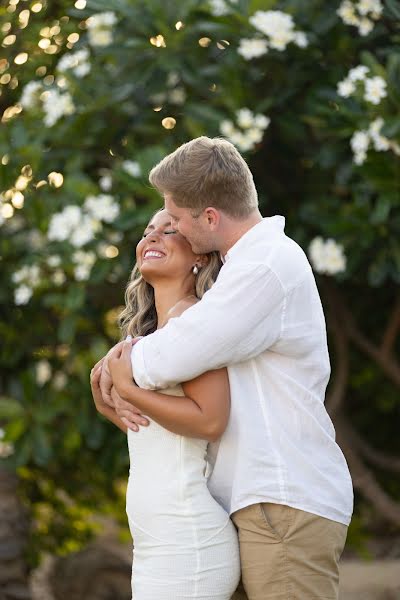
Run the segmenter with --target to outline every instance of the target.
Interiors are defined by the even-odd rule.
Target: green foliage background
[[[336,13],[339,3],[316,0],[238,0],[223,16],[216,16],[207,2],[186,0],[177,4],[156,0],[90,0],[82,10],[65,1],[42,1],[42,10],[30,12],[29,24],[21,28],[20,11],[33,9],[35,2],[21,0],[11,12],[5,3],[0,9],[3,37],[15,32],[16,42],[1,46],[0,75],[11,74],[1,84],[0,183],[3,204],[9,203],[18,177],[25,172],[30,182],[23,192],[25,204],[0,226],[1,280],[1,396],[0,421],[16,451],[2,462],[20,473],[23,493],[31,505],[35,519],[31,559],[42,549],[66,553],[84,543],[96,526],[90,515],[97,511],[116,514],[124,524],[123,499],[128,460],[125,436],[96,415],[88,388],[90,367],[119,339],[115,318],[123,302],[124,287],[134,263],[135,246],[148,217],[161,201],[146,179],[151,166],[190,137],[221,135],[220,124],[244,107],[272,119],[261,142],[244,154],[254,174],[263,214],[285,214],[287,233],[306,249],[315,236],[330,237],[343,246],[348,263],[344,274],[318,277],[324,302],[331,307],[330,331],[346,326],[335,308],[333,285],[372,344],[378,344],[397,296],[400,279],[400,157],[393,152],[369,150],[364,164],[355,165],[349,141],[355,131],[366,129],[376,117],[384,118],[383,134],[400,144],[400,1],[389,0],[370,34],[362,37],[354,27],[345,24]],[[373,358],[352,346],[346,400],[341,411],[373,445],[391,453],[399,452],[396,418],[399,414],[398,385]],[[97,252],[99,241],[118,246],[118,256],[110,259],[98,254],[88,281],[75,281],[70,241],[49,241],[46,236],[51,216],[70,205],[82,206],[86,196],[104,193],[98,184],[102,168],[113,178],[110,193],[120,208],[120,215],[83,248]],[[57,64],[63,54],[88,47],[91,69],[85,77],[76,77],[72,70],[63,73],[76,110],[47,128],[40,105],[28,110],[18,108],[24,86],[31,81],[42,81],[46,90],[56,88]],[[246,61],[237,51],[241,39],[255,36],[248,17],[258,10],[280,10],[292,15],[297,28],[307,33],[307,48],[289,44],[284,51],[270,49],[265,55]],[[387,81],[387,96],[377,105],[366,102],[360,94],[345,99],[337,94],[337,85],[353,67],[362,64]],[[90,15],[112,10],[117,18],[109,46],[89,45],[85,22]],[[15,305],[13,274],[25,265],[40,265],[40,281],[28,303]],[[357,546],[372,526],[375,507],[360,494],[357,501],[353,541]],[[37,362],[44,359],[67,376],[66,386],[57,390],[51,379],[42,386],[37,383]],[[391,498],[400,499],[400,488],[394,476],[378,469],[374,474]],[[59,27],[54,55],[37,46],[44,27]],[[45,257],[59,255],[66,282],[56,285]],[[121,167],[124,159],[138,162],[142,176],[132,177]],[[181,105],[171,100],[170,91],[178,86],[187,96]],[[49,173],[63,173],[63,184],[56,188]],[[162,126],[164,117],[173,117],[177,124],[170,130]],[[149,38],[162,34],[166,46],[156,47]],[[68,35],[79,32],[79,41],[66,47]],[[29,59],[19,66],[13,59],[24,51]],[[339,361],[331,341],[333,366]],[[206,45],[199,45],[200,38],[210,38]],[[38,76],[38,68],[46,66],[46,72]]]

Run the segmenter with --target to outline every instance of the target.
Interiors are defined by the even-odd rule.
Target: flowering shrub
[[[146,179],[151,166],[180,144],[198,135],[224,136],[237,146],[253,169],[263,214],[285,214],[287,232],[303,246],[317,277],[328,319],[333,369],[328,405],[348,416],[374,444],[396,452],[393,419],[399,365],[393,357],[397,331],[396,292],[400,277],[399,167],[400,163],[400,58],[396,40],[400,1],[365,0],[336,2],[212,0],[171,5],[160,0],[100,0],[51,3],[43,0],[31,5],[11,1],[0,14],[3,50],[0,60],[1,109],[0,148],[0,188],[1,300],[4,317],[1,353],[3,368],[0,393],[6,407],[0,414],[7,465],[50,474],[56,486],[69,486],[78,500],[99,493],[107,475],[126,476],[127,458],[124,438],[94,413],[88,383],[90,368],[118,338],[115,319],[123,303],[124,288],[134,263],[135,245],[150,214],[161,203]],[[75,467],[82,462],[97,484],[89,485]],[[390,512],[376,501],[373,506],[390,518]],[[387,484],[394,496],[400,495],[397,483]],[[356,473],[361,495],[364,474]],[[348,374],[336,379],[336,368]],[[352,436],[341,434],[345,445]]]

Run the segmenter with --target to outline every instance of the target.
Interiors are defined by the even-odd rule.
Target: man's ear
[[[221,216],[219,211],[213,207],[207,207],[204,211],[206,221],[211,230],[216,230],[219,225]]]

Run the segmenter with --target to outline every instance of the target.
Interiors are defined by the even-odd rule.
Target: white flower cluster
[[[359,130],[354,133],[350,141],[351,148],[354,154],[354,162],[358,165],[363,164],[366,158],[368,150],[371,144],[375,151],[385,151],[392,150],[396,155],[400,156],[400,145],[396,142],[382,135],[380,132],[384,124],[383,118],[379,117],[372,122],[367,130]]]
[[[77,250],[77,251],[73,253],[72,258],[75,264],[74,273],[75,279],[78,281],[84,281],[89,279],[92,267],[96,260],[96,255],[94,252],[90,251]]]
[[[98,13],[89,17],[86,22],[88,31],[88,37],[90,45],[102,47],[110,45],[113,39],[112,29],[117,21],[117,18],[114,12],[109,11],[101,13]]]
[[[39,103],[39,100],[42,100],[42,107],[45,114],[44,118],[44,122],[47,127],[51,127],[63,116],[75,113],[75,107],[71,95],[67,92],[62,93],[56,88],[44,91],[41,83],[36,81],[30,81],[24,88],[19,102],[26,111],[36,107]]]
[[[45,114],[44,118],[44,122],[47,127],[51,127],[63,116],[73,114],[75,111],[75,107],[73,103],[71,95],[67,92],[61,94],[56,88],[42,93],[43,109]]]
[[[304,32],[295,29],[295,24],[292,16],[281,11],[264,11],[258,10],[254,15],[250,17],[249,21],[252,26],[267,37],[263,38],[244,39],[240,40],[238,52],[247,60],[265,54],[269,48],[284,51],[289,43],[293,43],[302,48],[308,46],[308,41]]]
[[[142,173],[140,165],[137,161],[126,160],[121,163],[121,168],[131,176],[135,178],[140,177]]]
[[[239,130],[231,120],[223,120],[220,125],[220,132],[242,151],[250,151],[257,143],[261,142],[265,129],[270,125],[270,119],[264,115],[260,114],[255,114],[247,108],[240,108],[236,113],[236,125],[240,128]]]
[[[367,73],[369,73],[369,68],[363,65],[360,65],[350,70],[346,78],[338,83],[337,90],[338,95],[344,97],[348,97],[354,94],[358,91],[363,90],[363,99],[377,106],[383,98],[387,96],[387,85],[385,80],[380,76],[367,77]]]
[[[310,260],[315,271],[322,274],[333,275],[346,270],[346,258],[343,251],[343,246],[337,243],[331,238],[324,240],[322,237],[318,236],[311,241],[308,252],[309,254]]]
[[[24,109],[28,110],[32,108],[38,104],[39,100],[39,94],[43,89],[41,82],[37,81],[31,81],[25,85],[22,92],[19,102]]]
[[[5,434],[4,430],[0,428],[0,458],[6,458],[14,453],[14,447],[12,443],[10,442],[3,441]]]
[[[11,278],[14,284],[18,284],[14,292],[14,300],[16,305],[23,305],[27,303],[32,296],[34,288],[35,288],[39,285],[41,280],[39,267],[36,265],[26,265],[12,274]]]
[[[75,205],[70,205],[66,207],[60,212],[53,215],[50,221],[47,237],[50,241],[63,241],[68,239],[73,246],[79,248],[86,244],[94,239],[95,235],[101,228],[101,221],[108,223],[112,223],[119,214],[119,207],[114,201],[112,196],[104,194],[96,196],[88,196],[85,201],[83,208]]]
[[[345,24],[357,27],[360,35],[365,36],[369,34],[373,29],[376,21],[380,19],[383,10],[383,6],[380,0],[359,0],[355,3],[349,0],[343,0],[336,12]]]
[[[71,70],[77,77],[81,78],[90,72],[91,66],[89,60],[89,52],[87,48],[83,48],[73,53],[69,52],[63,55],[59,61],[57,65],[57,70],[62,73]]]
[[[211,13],[215,16],[222,16],[230,13],[230,8],[229,3],[228,3],[224,0],[209,0],[210,9]],[[238,0],[230,0],[230,4],[236,4]]]

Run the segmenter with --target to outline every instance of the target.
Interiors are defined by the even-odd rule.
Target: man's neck
[[[240,238],[256,225],[264,219],[258,210],[253,213],[245,220],[237,221],[230,219],[225,225],[224,240],[224,244],[219,250],[222,256],[225,256],[228,251],[233,247]]]

